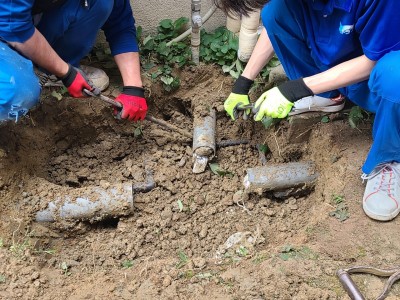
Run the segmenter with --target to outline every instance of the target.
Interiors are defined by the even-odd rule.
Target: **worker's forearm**
[[[35,29],[35,32],[32,37],[23,43],[15,42],[10,42],[11,47],[12,46],[25,56],[31,60],[36,64],[51,73],[59,77],[64,76],[68,71],[68,64],[60,58],[56,52],[52,48],[47,41],[39,31]]]
[[[371,72],[376,63],[376,62],[369,59],[364,55],[353,59],[342,63],[328,70],[318,74],[309,77],[305,77],[304,80],[305,84],[316,94],[322,93],[328,91],[334,90],[340,88],[368,79]]]
[[[249,60],[242,74],[245,77],[249,79],[254,80],[274,54],[274,51],[266,30],[265,27],[260,36]]]
[[[141,78],[140,71],[140,66],[139,53],[135,52],[129,52],[116,55],[114,58],[119,69],[122,77],[124,86],[131,86],[142,87],[143,85]]]

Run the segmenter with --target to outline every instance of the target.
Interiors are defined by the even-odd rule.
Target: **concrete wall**
[[[190,21],[191,11],[191,0],[146,0],[142,1],[138,0],[130,0],[136,22],[136,26],[141,26],[144,32],[154,32],[160,21],[164,19],[170,19],[175,20],[181,17],[187,17]],[[205,24],[204,28],[209,31],[226,24],[226,16],[218,9]],[[212,2],[211,0],[202,0],[201,5],[201,15],[204,16],[211,6]]]

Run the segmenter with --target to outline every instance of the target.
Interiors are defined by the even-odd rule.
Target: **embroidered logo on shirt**
[[[340,33],[343,34],[349,34],[353,31],[354,25],[342,25],[342,23],[340,23],[339,30]]]

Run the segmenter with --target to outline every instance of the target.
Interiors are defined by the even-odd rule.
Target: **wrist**
[[[312,90],[306,85],[303,79],[304,78],[299,78],[299,79],[288,81],[278,86],[278,88],[282,95],[289,101],[293,103],[294,102],[302,98],[309,96],[313,96],[314,94]]]
[[[132,86],[124,86],[123,89],[122,93],[127,95],[140,97],[143,98],[145,97],[145,91],[142,87]]]
[[[249,93],[251,87],[254,82],[254,81],[245,77],[241,75],[236,81],[232,90],[232,92],[237,94],[246,95]]]
[[[71,86],[71,85],[75,79],[76,75],[77,75],[77,71],[76,70],[72,65],[68,64],[68,70],[66,74],[60,77],[57,78],[62,81],[65,86],[67,87]]]

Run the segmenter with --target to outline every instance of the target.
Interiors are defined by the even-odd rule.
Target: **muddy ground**
[[[232,78],[224,76],[219,68],[202,66],[181,71],[182,87],[176,92],[168,94],[157,84],[146,81],[150,114],[191,132],[194,116],[212,107],[217,110],[217,140],[249,140],[248,144],[218,148],[214,162],[227,173],[223,176],[215,175],[209,168],[202,174],[192,174],[192,145],[191,140],[148,121],[137,124],[116,120],[112,115],[112,109],[97,99],[79,100],[66,97],[59,101],[46,90],[39,106],[18,122],[2,124],[0,130],[0,299],[301,299],[349,299],[335,276],[336,269],[359,265],[390,267],[397,265],[400,245],[399,232],[399,219],[386,223],[374,222],[364,215],[361,204],[364,187],[360,178],[362,164],[371,143],[371,124],[367,121],[360,124],[358,129],[351,128],[345,118],[333,118],[329,123],[319,122],[312,126],[311,136],[302,143],[293,144],[288,137],[290,123],[285,121],[267,130],[251,121],[232,121],[224,114],[222,105],[232,86]],[[107,189],[118,184],[136,184],[146,180],[146,170],[152,171],[156,187],[149,192],[135,194],[133,211],[130,215],[96,221],[35,223],[35,213],[54,199],[57,190],[66,195],[95,187]],[[258,143],[268,145],[270,151],[266,156],[266,164],[314,161],[319,175],[314,189],[307,193],[277,199],[269,193],[251,193],[248,197],[241,195],[246,169],[264,164],[257,147]],[[371,275],[353,275],[354,279],[368,299],[374,299],[383,288],[384,280]],[[116,69],[107,69],[112,81],[106,95],[116,96],[120,80]],[[227,250],[225,242],[234,234],[243,238]],[[395,285],[387,299],[400,299],[400,285]]]

